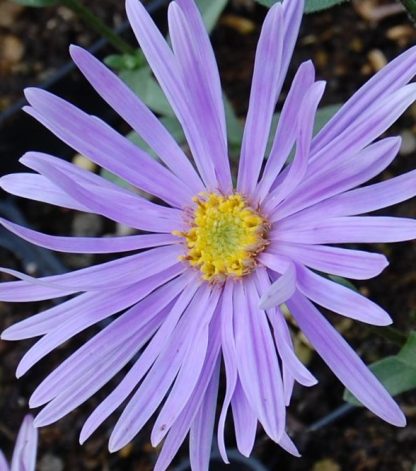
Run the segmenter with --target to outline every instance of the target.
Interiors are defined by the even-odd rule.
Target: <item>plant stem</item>
[[[369,326],[370,330],[376,334],[380,336],[401,347],[403,347],[407,340],[407,336],[399,330],[389,326],[385,327],[377,327]]]
[[[105,24],[89,9],[78,0],[61,0],[61,3],[70,9],[75,13],[90,27],[101,36],[107,39],[109,43],[122,53],[131,54],[135,52],[135,49],[118,36],[114,31]]]
[[[416,23],[416,0],[399,0],[407,11],[409,16],[413,22],[414,23]]]

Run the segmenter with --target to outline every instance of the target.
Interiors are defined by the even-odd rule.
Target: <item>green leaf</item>
[[[209,33],[213,30],[222,12],[227,4],[228,0],[197,0],[197,3],[204,21],[205,27]]]
[[[159,119],[179,145],[185,143],[185,137],[181,126],[179,122],[175,117],[166,116]],[[145,151],[154,158],[158,161],[158,157],[152,149],[147,144],[136,132],[132,131],[127,135],[128,139],[132,141],[136,145]]]
[[[389,392],[393,396],[416,388],[416,330],[409,335],[407,342],[397,355],[387,357],[371,365],[370,369],[386,388]],[[344,393],[344,400],[355,405],[361,405],[357,399],[347,390]]]
[[[305,5],[305,13],[311,13],[330,8],[336,5],[343,3],[349,0],[306,0]],[[267,7],[271,7],[274,4],[282,0],[255,0],[259,3]]]
[[[335,104],[319,108],[316,114],[314,128],[314,135],[316,135],[324,126],[336,113],[340,109],[342,105],[340,104]]]
[[[101,168],[99,172],[100,176],[113,183],[123,188],[127,189],[131,191],[136,192],[136,190],[134,186],[129,183],[118,176],[107,170],[103,168]]]
[[[224,106],[227,126],[227,130],[228,140],[229,146],[235,150],[237,150],[241,147],[241,143],[243,134],[243,126],[241,120],[238,119],[231,103],[225,95],[223,95]]]
[[[409,336],[407,341],[399,353],[400,361],[408,366],[416,369],[416,331],[412,331]]]
[[[162,115],[174,117],[174,113],[160,87],[152,75],[150,68],[147,66],[134,70],[122,70],[119,75],[120,77],[143,101],[147,105],[155,112]]]
[[[133,70],[141,68],[146,66],[146,61],[142,52],[138,51],[133,54],[115,54],[108,56],[104,60],[105,64],[114,70],[118,71],[129,70]]]
[[[307,13],[311,13],[330,8],[331,7],[338,5],[348,0],[306,0],[305,7],[305,12]]]
[[[341,285],[354,291],[358,292],[358,290],[356,286],[347,279],[343,277],[335,275],[328,275],[328,278],[337,283]]]
[[[60,3],[59,0],[14,0],[14,2],[25,6],[36,7],[45,7],[52,6],[56,5]]]
[[[316,135],[324,126],[335,114],[339,110],[342,105],[340,104],[335,104],[319,108],[316,114],[313,134]],[[280,118],[280,113],[275,113],[273,116],[271,126],[271,131],[269,136],[268,143],[266,151],[266,155],[270,155],[269,154],[271,150],[277,126],[278,122]]]

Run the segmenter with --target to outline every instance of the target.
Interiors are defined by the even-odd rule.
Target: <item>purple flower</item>
[[[407,85],[416,72],[416,48],[404,53],[363,86],[313,139],[315,113],[326,83],[316,80],[312,62],[300,65],[285,102],[268,159],[264,161],[272,117],[296,40],[303,9],[302,0],[287,0],[272,7],[266,17],[257,50],[251,95],[235,190],[228,158],[226,128],[220,83],[215,58],[193,0],[178,0],[169,5],[169,23],[172,51],[139,1],[127,0],[127,14],[141,47],[182,126],[193,157],[192,163],[150,110],[107,68],[80,47],[71,47],[72,58],[93,87],[147,143],[161,159],[157,162],[102,121],[43,90],[28,89],[26,111],[78,152],[160,201],[155,203],[55,157],[37,152],[27,153],[20,161],[37,173],[7,175],[0,180],[5,191],[27,198],[101,215],[150,234],[108,238],[71,238],[45,235],[2,220],[4,226],[29,241],[57,251],[103,253],[147,250],[67,274],[37,279],[3,268],[21,280],[0,284],[0,298],[4,301],[36,301],[76,294],[76,296],[7,329],[2,336],[9,341],[42,336],[22,359],[16,372],[19,377],[58,346],[94,324],[123,312],[48,375],[31,396],[31,407],[45,406],[35,420],[36,427],[51,424],[87,400],[127,364],[129,369],[117,386],[90,415],[81,432],[82,443],[118,408],[127,400],[109,440],[111,452],[125,446],[156,413],[151,439],[154,446],[165,440],[155,470],[165,470],[189,432],[191,464],[194,470],[207,470],[214,426],[220,368],[223,361],[227,379],[218,426],[218,444],[225,461],[224,426],[231,405],[238,448],[246,456],[252,451],[258,420],[272,439],[294,455],[298,452],[285,431],[285,415],[295,381],[309,387],[317,382],[295,355],[289,329],[279,306],[285,302],[300,327],[340,381],[369,409],[391,424],[403,427],[405,419],[397,404],[315,306],[315,304],[369,324],[386,325],[392,321],[387,313],[360,294],[332,281],[325,274],[361,280],[376,276],[388,265],[384,255],[330,245],[347,243],[390,242],[414,239],[416,224],[412,219],[360,215],[395,204],[416,195],[416,172],[355,189],[383,171],[396,156],[400,146],[399,137],[377,139],[416,98],[416,84]],[[294,160],[287,161],[294,147]]]
[[[38,434],[37,430],[33,424],[33,418],[31,415],[27,415],[24,419],[20,428],[16,442],[10,467],[3,454],[0,449],[0,471],[35,471],[37,450]]]

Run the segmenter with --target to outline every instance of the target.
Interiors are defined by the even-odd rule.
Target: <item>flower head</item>
[[[223,282],[229,277],[240,278],[252,272],[256,266],[257,255],[264,250],[267,245],[267,235],[269,226],[266,219],[256,210],[250,207],[243,196],[239,194],[234,194],[223,196],[217,193],[211,193],[193,198],[196,205],[191,214],[189,228],[186,232],[174,232],[174,234],[185,238],[187,251],[183,259],[188,261],[191,266],[200,269],[203,280],[215,282]]]
[[[386,312],[360,294],[330,280],[326,274],[364,280],[378,275],[388,264],[384,255],[331,245],[344,243],[391,242],[415,238],[415,220],[361,215],[406,200],[416,194],[416,172],[356,189],[385,169],[398,153],[400,138],[378,138],[416,98],[416,84],[407,85],[416,72],[416,48],[406,51],[363,86],[313,138],[314,117],[326,83],[316,80],[312,62],[306,62],[299,67],[282,110],[270,153],[264,162],[272,118],[291,57],[303,11],[303,0],[287,0],[272,7],[265,20],[258,46],[237,179],[234,189],[228,156],[225,117],[218,71],[210,43],[193,0],[176,0],[168,6],[171,49],[139,1],[127,0],[127,13],[140,46],[182,126],[193,157],[190,161],[160,122],[132,91],[87,51],[72,46],[71,55],[81,71],[99,93],[160,157],[158,162],[101,121],[44,90],[28,89],[26,111],[77,151],[162,202],[158,204],[55,157],[36,152],[26,153],[21,162],[38,173],[7,175],[0,182],[8,193],[73,209],[95,213],[145,232],[134,236],[106,238],[70,238],[45,235],[3,220],[3,225],[31,242],[59,251],[97,253],[140,252],[70,273],[37,279],[5,269],[22,280],[0,284],[0,298],[5,301],[32,301],[76,295],[7,329],[2,337],[8,341],[41,336],[20,362],[17,372],[19,377],[59,345],[105,318],[113,320],[45,378],[30,398],[31,407],[45,406],[35,419],[36,426],[49,425],[79,406],[128,365],[122,380],[88,418],[81,432],[82,443],[127,399],[109,440],[111,452],[125,446],[157,412],[151,437],[154,446],[165,440],[155,469],[165,470],[189,432],[192,469],[207,470],[214,426],[220,368],[224,365],[226,384],[217,431],[220,453],[227,460],[224,438],[225,419],[231,406],[238,448],[246,456],[252,451],[258,421],[271,438],[294,455],[298,452],[285,431],[285,416],[295,382],[309,387],[317,381],[295,355],[288,325],[279,305],[286,303],[297,323],[333,372],[364,405],[388,422],[402,427],[406,421],[398,406],[366,366],[318,310],[317,305],[370,324],[385,325],[392,321]]]
[[[3,454],[0,449],[0,470],[3,471],[28,471],[35,471],[37,450],[38,434],[37,430],[33,424],[33,418],[31,415],[27,415],[24,419],[20,428],[17,438],[10,468]]]

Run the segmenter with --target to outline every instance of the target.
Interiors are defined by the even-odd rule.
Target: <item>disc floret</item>
[[[210,281],[222,281],[227,277],[239,278],[245,276],[255,268],[257,255],[267,246],[267,239],[268,225],[266,219],[256,210],[252,208],[241,194],[236,193],[228,196],[224,196],[216,193],[211,193],[196,196],[193,200],[195,204],[191,218],[189,231],[183,232],[175,232],[175,234],[184,238],[186,243],[187,253],[183,258],[192,266],[197,268],[201,271],[203,279]]]

